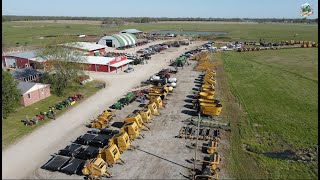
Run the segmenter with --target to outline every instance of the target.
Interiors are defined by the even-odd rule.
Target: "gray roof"
[[[136,29],[126,29],[119,32],[122,33],[129,33],[136,34],[134,33],[139,33],[143,32]]]
[[[13,75],[14,79],[20,79],[22,78],[31,76],[39,74],[43,74],[43,72],[32,68],[26,68],[22,69],[17,69],[9,72]]]
[[[16,53],[12,53],[6,54],[3,56],[10,56],[17,57],[21,58],[30,59],[37,57],[36,50],[32,50],[34,51],[27,51]]]
[[[24,94],[34,86],[38,83],[30,82],[25,82],[19,81],[17,88],[21,90],[20,91],[22,95]]]

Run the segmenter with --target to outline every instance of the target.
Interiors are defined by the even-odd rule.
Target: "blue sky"
[[[301,18],[299,14],[301,4],[308,3],[314,6],[315,14],[307,18],[318,18],[318,0],[2,0],[2,11],[3,15],[21,15],[44,16],[77,16],[100,17],[178,17],[231,18]]]

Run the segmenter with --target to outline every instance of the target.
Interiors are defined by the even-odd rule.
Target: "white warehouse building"
[[[116,48],[121,47],[134,45],[138,42],[136,37],[135,36],[135,35],[128,33],[122,33],[120,34],[114,34],[109,36],[105,36],[100,39],[97,43],[97,44],[104,45],[110,47]]]

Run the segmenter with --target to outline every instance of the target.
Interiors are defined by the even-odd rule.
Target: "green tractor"
[[[185,55],[181,55],[183,56],[178,57],[174,62],[170,64],[172,66],[183,67],[187,61],[187,57]]]
[[[120,101],[123,105],[127,105],[131,103],[136,100],[136,95],[134,93],[130,92],[131,93],[128,93],[125,97],[120,100]]]
[[[55,105],[55,109],[61,110],[66,107],[64,105],[64,104],[65,103],[61,102]]]
[[[187,61],[187,57],[185,56],[181,56],[177,58],[176,60],[176,64],[179,68],[180,67],[184,66]]]
[[[119,101],[118,101],[111,106],[112,109],[116,109],[120,110],[125,106]]]

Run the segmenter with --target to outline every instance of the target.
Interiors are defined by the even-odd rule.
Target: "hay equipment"
[[[218,145],[218,141],[216,140],[212,140],[214,141],[209,141],[208,144],[207,148],[206,146],[207,150],[207,153],[211,155],[216,152],[217,152]]]
[[[103,177],[108,177],[108,178],[112,177],[111,172],[110,174],[107,170],[106,162],[101,158],[95,158],[85,163],[84,168],[83,167],[82,172],[85,176],[89,176],[92,179],[97,179]]]
[[[103,129],[104,128],[109,127],[109,123],[113,118],[113,117],[117,116],[114,113],[114,111],[108,110],[109,111],[104,111],[103,113],[99,115],[97,119],[93,120],[88,126],[91,128]]]
[[[156,96],[158,97],[154,97],[150,99],[151,104],[152,103],[155,103],[158,109],[164,107],[163,104],[163,102],[160,96]]]
[[[194,126],[183,126],[180,130],[178,136],[177,136],[178,138],[191,139],[197,139],[197,134],[199,140],[204,140],[208,141],[220,140],[220,131],[217,129],[208,128],[202,127],[198,130],[200,131],[198,132],[196,127]]]
[[[149,105],[148,103],[147,107],[151,112],[152,115],[160,115],[159,110],[158,112],[158,108],[155,102],[149,101]]]
[[[109,145],[114,144],[116,144],[120,152],[121,153],[125,152],[127,150],[131,150],[135,148],[131,145],[131,142],[129,136],[127,132],[120,132],[117,134],[115,134],[109,142]]]
[[[122,126],[121,131],[122,132],[126,132],[129,136],[130,140],[134,140],[134,139],[139,137],[142,138],[143,138],[143,135],[140,134],[140,131],[138,126],[136,122],[129,122],[131,123],[126,123]]]
[[[148,123],[152,121],[152,114],[150,109],[146,108],[145,108],[141,110],[137,113],[142,117],[142,119],[144,123]]]
[[[158,87],[152,86],[154,87],[149,88],[148,93],[149,97],[152,98],[159,96],[161,96],[159,97],[163,100],[169,93],[173,91],[173,87],[167,86]]]
[[[211,173],[215,173],[220,171],[219,165],[220,165],[221,158],[219,154],[217,152],[213,153],[211,156],[210,154],[209,161],[205,160],[197,160],[197,161],[205,163],[208,163],[210,168]]]
[[[120,159],[120,152],[116,144],[106,145],[103,149],[100,150],[98,155],[97,158],[101,158],[107,163],[109,167],[114,167],[112,166],[116,163],[121,164],[124,164],[124,161]],[[120,163],[119,162],[120,160]]]
[[[132,114],[125,118],[124,122],[126,123],[135,122],[138,126],[139,129],[146,129],[150,130],[150,128],[145,124],[147,123],[144,123],[140,114],[138,113],[134,114]]]

